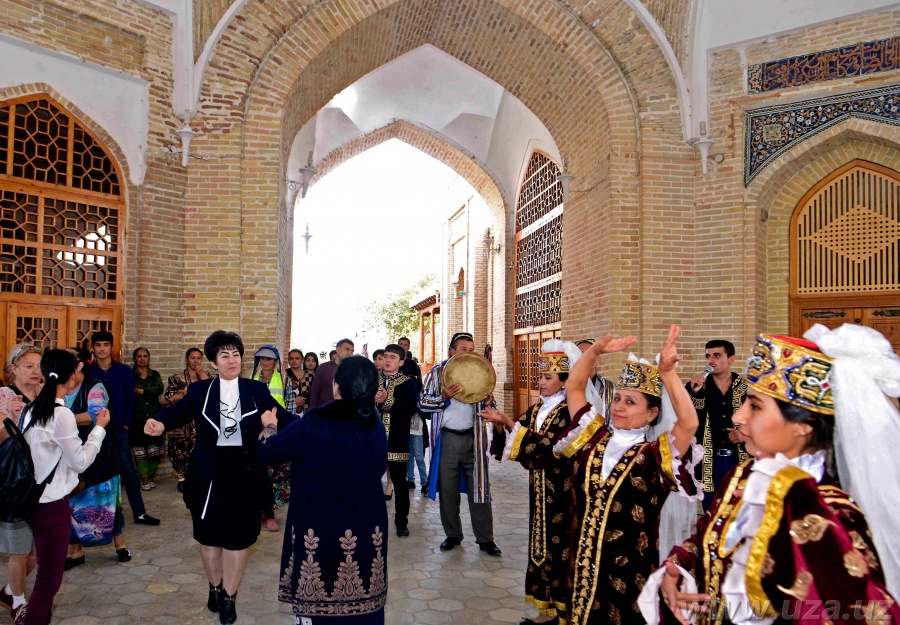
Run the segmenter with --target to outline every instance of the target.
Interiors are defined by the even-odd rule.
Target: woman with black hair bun
[[[387,440],[374,402],[379,387],[376,367],[363,356],[351,356],[342,360],[335,374],[333,402],[308,410],[301,419],[276,434],[274,419],[265,415],[263,421],[265,427],[259,438],[257,453],[264,464],[291,462],[292,495],[288,510],[278,600],[292,605],[298,623],[326,624],[383,625],[387,588],[388,519],[380,481],[388,451]]]
[[[108,410],[104,408],[97,413],[95,424],[85,444],[79,439],[75,416],[66,406],[65,397],[73,393],[78,383],[76,376],[77,361],[74,355],[64,350],[46,350],[41,359],[41,370],[45,379],[44,387],[32,403],[26,408],[20,426],[31,449],[36,481],[40,483],[52,476],[41,497],[37,510],[26,520],[34,535],[37,559],[37,573],[32,594],[28,602],[15,617],[16,625],[44,625],[49,622],[53,600],[61,584],[69,540],[71,516],[67,495],[78,485],[78,475],[90,466],[99,452],[110,418]]]

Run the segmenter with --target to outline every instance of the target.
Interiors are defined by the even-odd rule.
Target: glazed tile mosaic
[[[876,41],[859,43],[849,46],[752,65],[748,69],[748,93],[755,94],[815,83],[900,69],[900,36]]]
[[[744,182],[746,186],[772,161],[787,150],[814,135],[848,118],[855,117],[900,126],[900,85],[883,88],[758,109],[747,112],[745,122],[745,169]]]

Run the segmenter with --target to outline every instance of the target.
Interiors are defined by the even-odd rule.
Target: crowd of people
[[[278,531],[274,507],[288,505],[277,598],[292,605],[299,624],[383,623],[387,593],[388,515],[384,500],[393,500],[396,537],[409,537],[410,496],[418,469],[421,491],[439,502],[444,552],[458,547],[465,537],[460,517],[461,492],[466,491],[475,542],[487,557],[503,554],[494,541],[489,469],[492,461],[520,463],[529,474],[529,535],[524,597],[539,613],[521,624],[680,623],[752,625],[779,622],[899,622],[900,610],[891,595],[900,585],[900,544],[893,523],[900,482],[890,458],[900,439],[900,414],[893,399],[900,395],[900,360],[883,335],[851,324],[832,330],[817,325],[802,338],[760,335],[743,376],[732,371],[736,348],[726,339],[706,343],[707,370],[683,383],[678,374],[680,328],[673,325],[654,362],[630,354],[615,382],[596,374],[601,357],[630,349],[634,336],[545,342],[539,355],[539,401],[516,418],[499,410],[491,392],[473,402],[443,375],[452,357],[475,352],[475,337],[466,331],[452,335],[447,357],[423,377],[404,336],[367,357],[355,356],[351,339],[338,340],[332,359],[320,365],[314,353],[291,350],[285,367],[275,344],[257,348],[250,377],[240,377],[245,351],[240,335],[218,330],[185,354],[185,369],[163,383],[145,348],[134,349],[132,369],[112,360],[112,335],[98,331],[91,338],[92,353],[17,345],[7,357],[6,386],[0,390],[0,413],[16,422],[30,445],[36,481],[48,481],[36,511],[22,521],[0,526],[0,551],[10,554],[7,583],[0,596],[18,625],[47,624],[64,571],[85,563],[85,548],[113,543],[119,561],[132,558],[124,539],[123,489],[138,524],[159,524],[145,511],[140,491],[152,489],[167,433],[170,456],[208,581],[207,607],[223,624],[236,622],[238,592],[251,548],[262,530]],[[37,567],[31,598],[25,603],[25,579]],[[216,374],[204,371],[204,356]]]

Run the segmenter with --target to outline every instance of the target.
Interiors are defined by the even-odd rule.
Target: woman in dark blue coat
[[[184,500],[193,518],[193,536],[201,545],[202,560],[209,580],[208,609],[219,614],[220,624],[233,623],[236,619],[236,595],[246,564],[249,549],[257,540],[260,531],[259,496],[268,488],[268,476],[256,453],[256,441],[262,429],[263,415],[284,427],[297,419],[278,405],[264,384],[239,377],[244,349],[242,339],[235,333],[216,331],[205,341],[204,352],[219,374],[217,378],[198,381],[190,385],[184,398],[147,421],[144,430],[147,434],[158,436],[166,430],[180,428],[193,421],[196,428],[196,441],[185,476]]]
[[[342,360],[335,374],[335,401],[307,411],[301,419],[276,434],[274,414],[263,414],[264,429],[258,444],[258,455],[264,465],[291,462],[291,495],[285,532],[278,600],[292,605],[298,622],[333,625],[383,625],[387,588],[387,514],[381,483],[387,449],[386,436],[375,406],[378,377],[374,365],[364,357],[354,356]]]

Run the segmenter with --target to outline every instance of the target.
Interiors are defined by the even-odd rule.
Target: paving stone
[[[411,502],[409,539],[390,541],[388,555],[389,594],[386,609],[387,625],[453,625],[518,623],[526,615],[536,614],[524,601],[523,593],[527,551],[527,474],[519,465],[508,463],[490,467],[494,494],[495,540],[503,551],[503,557],[488,556],[475,545],[465,498],[460,508],[465,536],[462,545],[447,553],[438,548],[444,537],[437,503],[417,493]],[[108,547],[88,549],[86,564],[67,572],[54,606],[53,625],[212,625],[218,621],[206,608],[207,586],[198,546],[191,537],[191,521],[172,480],[160,480],[156,489],[143,493],[149,513],[162,519],[160,527],[126,525],[127,544],[134,554],[130,563],[118,563]],[[291,607],[276,601],[283,533],[263,532],[251,552],[238,600],[238,625],[294,625]],[[284,527],[285,508],[275,511],[280,526]],[[0,567],[5,566],[7,556],[0,556]],[[391,517],[394,502],[386,502]],[[125,511],[126,520],[131,518],[130,510]]]

